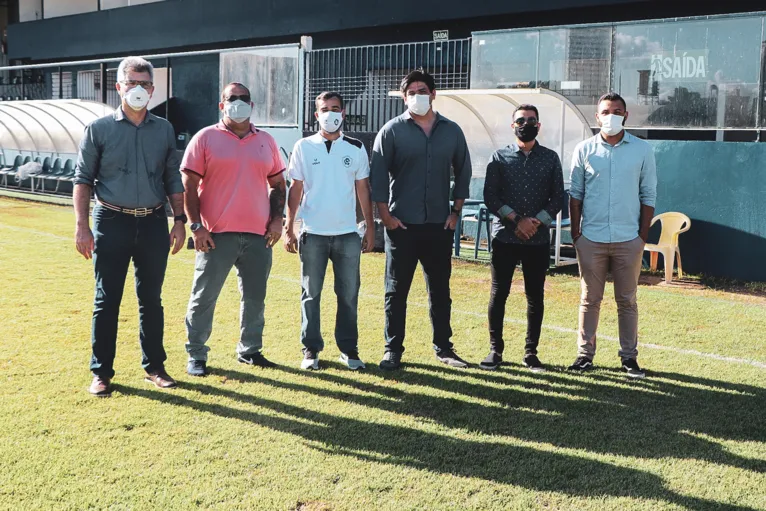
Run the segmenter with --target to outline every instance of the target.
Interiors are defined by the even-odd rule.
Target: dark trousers
[[[386,322],[385,327],[386,351],[403,352],[406,324],[407,298],[418,262],[422,265],[429,299],[430,315],[433,331],[433,344],[436,351],[452,349],[451,337],[452,333],[450,324],[451,304],[449,282],[451,274],[451,258],[454,234],[453,230],[444,229],[444,224],[408,224],[406,229],[386,230],[385,242],[386,262],[385,287],[385,310]]]
[[[145,217],[137,217],[109,210],[98,205],[93,210],[95,249],[93,255],[96,285],[92,323],[92,355],[90,367],[93,374],[109,378],[114,377],[113,362],[115,357],[119,312],[126,276],[132,258],[135,269],[135,282],[139,308],[140,344],[142,352],[142,365],[148,373],[163,368],[166,355],[163,345],[164,317],[161,295],[169,250],[169,231],[166,211],[161,209]]]
[[[503,329],[506,302],[510,291],[514,271],[517,264],[521,262],[527,301],[527,332],[525,350],[525,354],[536,354],[540,336],[544,312],[544,285],[547,271],[550,263],[549,245],[525,245],[499,242],[496,238],[492,243],[491,268],[492,281],[489,305],[489,329],[491,350],[501,354],[504,349]]]

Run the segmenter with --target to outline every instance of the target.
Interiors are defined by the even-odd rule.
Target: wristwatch
[[[174,222],[178,222],[179,221],[183,223],[184,224],[186,224],[188,220],[187,216],[185,214],[181,214],[174,217]]]
[[[451,207],[451,212],[459,215],[460,214],[462,210],[460,209],[458,209],[454,206]]]
[[[198,230],[202,227],[202,224],[198,222],[197,222],[190,224],[190,229],[192,232],[196,232]]]

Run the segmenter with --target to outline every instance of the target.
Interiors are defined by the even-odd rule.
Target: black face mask
[[[539,126],[531,126],[527,124],[520,127],[518,126],[515,127],[515,133],[519,140],[523,142],[530,142],[536,138],[538,134],[539,130]]]

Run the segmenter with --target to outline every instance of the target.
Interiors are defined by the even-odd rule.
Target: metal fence
[[[303,127],[305,131],[315,130],[314,100],[318,94],[324,91],[334,91],[340,93],[346,101],[346,120],[343,127],[347,131],[373,132],[380,129],[388,120],[404,111],[404,105],[400,98],[388,96],[390,91],[398,90],[401,80],[408,72],[421,67],[435,78],[437,89],[465,89],[469,88],[471,40],[468,38],[438,42],[407,43],[314,50],[307,54],[305,75],[306,79]]]
[[[114,108],[120,104],[120,99],[115,87],[117,75],[116,63],[107,68],[105,63],[81,66],[75,65],[25,69],[16,69],[4,72],[0,79],[0,101],[67,99],[78,99],[103,102]],[[157,75],[157,69],[162,73],[162,68],[154,68]]]

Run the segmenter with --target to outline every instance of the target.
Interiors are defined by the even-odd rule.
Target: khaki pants
[[[644,243],[640,236],[631,241],[616,243],[596,243],[582,236],[575,243],[581,279],[581,298],[579,316],[578,356],[584,356],[593,359],[596,351],[596,334],[607,274],[610,270],[614,281],[614,292],[618,310],[618,320],[620,349],[618,353],[621,358],[636,358],[638,353],[637,345],[638,312],[636,296],[638,280],[640,273]]]

